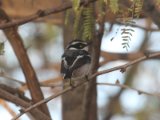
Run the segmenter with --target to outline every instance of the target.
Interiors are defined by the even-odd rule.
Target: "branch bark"
[[[15,104],[25,108],[30,106],[30,103],[27,102],[21,99],[17,96],[12,94],[7,91],[6,91],[1,88],[0,89],[0,98],[4,99]],[[42,112],[40,110],[36,109],[35,109],[31,111],[30,110],[31,115],[37,120],[52,120]]]
[[[18,26],[29,22],[34,20],[40,18],[53,14],[61,12],[66,10],[72,8],[72,2],[63,2],[62,5],[58,6],[57,8],[53,8],[42,10],[37,11],[35,14],[25,17],[25,18],[13,21],[9,21],[8,23],[2,24],[0,25],[0,29],[4,29],[6,28]],[[80,2],[80,6],[81,5],[85,4],[86,0],[83,0]],[[88,0],[88,3],[94,2],[98,0]]]
[[[91,78],[95,80],[91,80],[89,83],[86,87],[84,99],[83,110],[83,120],[97,120],[97,93],[96,80],[96,76],[93,78]],[[99,66],[100,51],[101,41],[103,36],[104,30],[105,15],[103,15],[103,16],[99,22],[99,30],[97,31],[95,39],[93,41],[92,49],[91,54],[92,59],[90,73],[88,74],[92,74],[96,72]],[[103,12],[105,11],[105,7],[103,5]]]
[[[160,94],[154,93],[145,92],[145,91],[131,87],[130,86],[118,83],[96,83],[99,85],[105,85],[110,86],[119,87],[125,89],[130,89],[136,91],[137,91],[138,94],[143,94],[156,97],[160,97]]]
[[[33,102],[34,103],[35,103],[43,99],[44,99],[42,92],[40,88],[40,86],[35,72],[32,66],[25,49],[23,43],[22,44],[22,39],[19,35],[16,27],[11,27],[13,28],[4,29],[3,31],[11,44],[15,53],[17,57],[24,74],[24,75],[26,79],[27,84],[30,91]],[[0,23],[6,23],[11,21],[9,17],[7,15],[3,9],[0,9]],[[50,116],[49,113],[47,106],[45,104],[40,106],[39,105],[39,109],[47,115]]]
[[[97,72],[89,76],[88,75],[88,79],[89,81],[92,80],[96,80],[92,78],[95,78],[97,76],[111,72],[118,70],[120,70],[122,73],[122,70],[126,70],[128,67],[140,62],[146,60],[154,58],[160,56],[160,52],[157,52],[149,54],[147,56],[145,55],[132,61],[127,63],[123,65],[118,66],[105,70]],[[28,112],[33,109],[41,105],[42,104],[46,103],[51,100],[57,97],[70,91],[75,89],[75,88],[79,87],[83,85],[87,82],[89,82],[87,81],[83,81],[74,86],[74,88],[70,86],[62,91],[45,99],[40,101],[37,103],[36,103],[33,105],[25,109],[23,109],[23,113],[21,113],[14,117],[16,118],[12,119],[15,120],[17,119],[25,113]],[[80,80],[78,81],[85,79],[85,77],[82,77],[75,80]],[[159,96],[160,95],[156,96],[159,97]]]
[[[156,6],[155,2],[157,1],[153,0],[145,0],[144,3],[143,11],[144,11],[146,15],[150,17],[155,23],[158,27],[159,29],[160,27],[160,20],[159,22],[160,16],[160,11],[158,10],[158,6]]]

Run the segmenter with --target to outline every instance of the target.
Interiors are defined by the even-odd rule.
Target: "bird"
[[[63,54],[61,58],[61,73],[63,76],[64,81],[65,79],[69,79],[70,81],[70,85],[73,86],[73,84],[71,80],[73,78],[79,77],[85,75],[87,75],[89,72],[91,61],[91,56],[88,51],[89,50],[89,46],[91,42],[88,42],[76,39],[77,40],[74,40],[70,42],[69,43],[66,47]]]

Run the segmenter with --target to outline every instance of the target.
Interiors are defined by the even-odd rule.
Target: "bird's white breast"
[[[72,76],[72,78],[84,76],[82,75],[88,75],[90,68],[90,64],[86,64],[77,69],[73,71]]]

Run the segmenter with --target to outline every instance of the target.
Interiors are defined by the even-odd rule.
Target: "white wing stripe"
[[[83,55],[81,55],[77,56],[77,57],[74,61],[72,65],[69,67],[72,68],[73,67],[78,60],[78,59],[83,57]]]
[[[69,66],[64,56],[62,59],[62,60],[64,63],[64,67],[67,68]]]

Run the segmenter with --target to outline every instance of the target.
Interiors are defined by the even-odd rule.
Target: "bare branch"
[[[83,120],[97,120],[97,103],[96,98],[97,98],[96,81],[96,76],[93,78],[91,78],[95,80],[90,80],[90,81],[86,87],[84,95],[82,110],[83,110]],[[93,74],[94,73],[98,70],[99,64],[99,60],[101,51],[100,50],[102,39],[104,32],[104,27],[105,19],[106,15],[104,14],[100,16],[99,15],[98,21],[97,21],[99,25],[99,28],[96,32],[95,30],[95,35],[96,37],[91,41],[93,42],[92,45],[92,49],[91,54],[92,60],[90,68],[91,68],[89,74]],[[104,12],[106,11],[105,7],[105,3],[103,1],[102,5],[103,3],[102,7],[103,5],[101,12],[105,13]]]
[[[17,29],[16,27],[12,27],[4,30],[3,31],[8,39],[13,48],[14,51],[16,55],[22,69],[25,77],[26,79],[27,84],[29,88],[33,102],[35,103],[43,99],[44,99],[42,92],[40,88],[38,80],[35,72],[33,68],[26,52],[26,50],[22,42],[22,39],[20,35],[18,34]],[[1,10],[0,8],[0,23],[6,23],[11,21],[9,17],[2,8]],[[50,115],[46,105],[45,104],[40,106],[39,107],[40,111],[41,110],[49,116]]]
[[[12,94],[7,91],[6,91],[1,88],[0,89],[0,98],[4,99],[13,103],[22,107],[29,107],[30,105],[31,104],[23,100],[17,96]],[[50,118],[47,118],[49,117],[44,114],[44,113],[37,109],[35,109],[30,112],[33,117],[38,120],[50,120]]]
[[[95,76],[102,75],[103,74],[117,70],[125,69],[130,66],[139,62],[144,61],[144,60],[153,58],[158,57],[160,56],[160,52],[154,52],[156,53],[151,53],[147,56],[143,56],[136,59],[130,62],[129,62],[126,64],[115,67],[113,67],[113,68],[98,72],[92,75]]]
[[[37,103],[33,105],[32,105],[26,109],[23,109],[22,112],[13,118],[12,119],[12,120],[16,120],[25,113],[28,112],[33,109],[36,108],[36,107],[41,105],[42,104],[46,103],[51,100],[69,91],[73,89],[72,87],[69,87],[64,90],[55,95],[53,95]]]
[[[22,99],[28,102],[31,102],[30,99],[29,99],[26,97],[25,97],[23,92],[15,88],[8,86],[4,84],[0,84],[0,88],[12,94],[17,96]]]
[[[11,77],[7,75],[3,72],[0,72],[0,77],[1,77],[14,81],[16,83],[20,83],[18,84],[24,85],[25,83],[21,81]]]
[[[142,90],[137,89],[123,84],[117,83],[97,83],[97,85],[105,85],[118,87],[126,89],[130,89],[136,91],[137,91],[138,94],[145,94],[150,96],[159,97],[160,97],[160,94],[158,94],[146,92]]]
[[[144,13],[153,20],[156,25],[160,28],[160,20],[159,22],[160,16],[160,12],[158,8],[160,7],[156,6],[156,1],[152,0],[145,0],[143,8]]]
[[[2,105],[12,116],[16,116],[16,112],[14,111],[13,110],[7,103],[5,100],[1,99],[0,100],[1,107]],[[18,120],[19,120],[19,119],[18,118]]]
[[[126,64],[115,67],[105,70],[97,72],[88,77],[88,79],[79,83],[80,84],[77,84],[73,87],[69,86],[69,87],[60,92],[55,95],[53,95],[37,103],[36,103],[33,105],[25,109],[23,109],[23,112],[18,114],[18,115],[13,118],[12,120],[16,120],[17,119],[25,113],[26,113],[42,104],[46,103],[51,100],[61,95],[66,93],[67,92],[72,90],[78,87],[83,85],[90,80],[96,80],[92,78],[95,78],[97,76],[111,72],[118,70],[125,69],[129,68],[128,67],[140,62],[146,60],[156,57],[160,56],[160,52],[154,52],[156,53],[152,53],[147,56],[143,56],[130,62],[129,62]],[[78,80],[82,79],[81,80],[85,79],[84,75],[83,77],[75,79],[75,80],[80,79]],[[157,97],[159,97],[158,95]]]
[[[18,26],[29,22],[39,18],[47,16],[53,14],[61,12],[66,10],[72,8],[72,3],[70,2],[63,2],[62,5],[58,6],[57,8],[53,8],[42,10],[37,11],[35,14],[31,15],[19,20],[11,21],[7,23],[3,24],[0,24],[0,29],[3,29],[15,26]],[[80,4],[81,5],[85,4],[85,1],[87,0],[82,0]],[[98,0],[88,0],[89,3],[97,1]]]
[[[133,53],[135,52],[131,53],[116,53],[105,51],[101,51],[101,56],[105,59],[101,62],[100,63],[100,67],[108,62],[112,62],[118,60],[120,60],[131,61],[141,57],[145,54],[150,53],[155,53],[152,51],[140,51]],[[151,58],[154,59],[160,59],[160,56],[156,56],[158,57]]]
[[[156,31],[160,31],[160,29],[154,28],[148,28],[144,27],[134,24],[126,24],[129,26],[141,29],[147,31],[152,31],[150,32]],[[115,24],[122,25],[127,25],[124,23],[116,21]]]

